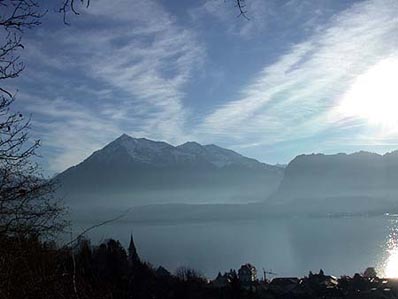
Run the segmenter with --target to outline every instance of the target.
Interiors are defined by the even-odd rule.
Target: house
[[[257,280],[257,271],[255,267],[249,263],[242,265],[238,271],[238,276],[240,281],[242,285],[250,285]]]
[[[324,288],[332,288],[337,286],[338,285],[338,281],[336,277],[329,275],[325,275],[322,269],[321,269],[318,274],[313,274],[311,271],[305,283],[309,283],[312,287],[316,286]]]
[[[223,276],[220,272],[219,272],[216,278],[211,282],[211,286],[215,287],[216,288],[222,288],[227,286],[230,282],[230,278],[228,274],[226,273],[225,272]]]
[[[236,271],[231,269],[229,272],[225,272],[223,275],[219,272],[217,276],[210,284],[211,286],[217,288],[221,288],[225,287],[229,285],[235,280],[237,279],[237,276]]]

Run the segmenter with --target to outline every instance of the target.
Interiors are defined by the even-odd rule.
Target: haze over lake
[[[310,270],[318,272],[321,267],[325,272],[338,276],[345,274],[352,275],[357,272],[363,272],[367,266],[375,266],[379,273],[384,276],[389,258],[396,248],[398,224],[398,218],[391,216],[375,216],[369,217],[309,218],[285,218],[266,220],[239,221],[160,223],[156,224],[131,222],[122,220],[104,226],[89,233],[94,243],[110,237],[120,240],[127,247],[131,232],[134,236],[135,242],[141,257],[154,265],[162,265],[173,271],[179,266],[189,266],[199,270],[211,279],[221,272],[238,267],[247,262],[253,263],[258,269],[258,275],[262,276],[262,269],[271,270],[281,276],[306,276]]]

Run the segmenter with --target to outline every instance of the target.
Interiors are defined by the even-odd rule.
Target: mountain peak
[[[160,141],[156,141],[145,138],[136,138],[131,136],[124,133],[112,142],[108,144],[105,148],[108,146],[113,144],[122,145],[125,147],[130,148],[138,146],[151,147],[158,147],[156,146],[163,147],[167,146],[169,147],[173,147],[173,146],[166,143],[167,142]]]
[[[177,147],[184,148],[193,147],[191,148],[196,147],[198,148],[201,147],[199,148],[204,147],[202,145],[194,141],[187,141],[189,142],[185,142],[185,143],[178,146]]]
[[[116,139],[115,140],[115,141],[118,140],[132,139],[134,138],[125,133],[124,133],[121,135]]]
[[[200,153],[204,151],[204,147],[200,144],[196,142],[190,141],[176,147],[176,148],[185,152],[188,152],[192,154],[196,154]]]

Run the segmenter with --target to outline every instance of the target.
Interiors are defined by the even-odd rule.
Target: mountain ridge
[[[102,198],[106,200],[117,200],[121,202],[147,204],[171,202],[198,203],[229,202],[244,201],[250,202],[262,200],[275,191],[282,177],[283,169],[279,167],[266,164],[213,144],[203,145],[192,141],[176,146],[160,141],[155,141],[144,138],[134,138],[124,134],[91,155],[80,163],[67,169],[55,178],[60,184],[62,191],[75,201],[84,198]]]
[[[202,145],[193,141],[186,142],[180,145],[174,146],[162,141],[156,141],[145,138],[134,138],[126,134],[123,134],[99,150],[96,151],[82,162],[84,162],[99,155],[106,159],[106,155],[110,155],[114,151],[124,149],[130,158],[134,159],[138,162],[154,165],[161,166],[167,162],[171,163],[176,162],[188,162],[198,158],[201,162],[208,162],[217,167],[223,167],[236,164],[241,166],[254,167],[265,167],[269,169],[277,168],[277,166],[261,162],[255,159],[246,157],[234,151],[212,144]],[[165,155],[161,158],[159,155]]]

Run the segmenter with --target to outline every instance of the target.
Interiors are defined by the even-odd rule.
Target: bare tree
[[[54,197],[54,187],[52,183],[40,176],[37,165],[31,160],[34,155],[39,143],[35,142],[31,145],[26,145],[28,136],[27,130],[29,123],[19,119],[19,116],[13,119],[14,115],[8,116],[1,113],[2,109],[0,109],[0,115],[9,118],[0,124],[0,133],[1,138],[0,145],[0,234],[11,236],[46,235],[58,232],[62,229],[65,223],[62,218],[63,212],[63,208],[61,202]],[[8,123],[10,129],[1,127],[3,123]]]
[[[175,272],[176,277],[180,279],[182,281],[204,281],[205,279],[203,275],[198,271],[192,268],[184,266],[181,266],[177,268]]]
[[[23,48],[22,39],[22,34],[25,29],[29,29],[41,24],[40,21],[45,12],[41,11],[38,3],[32,0],[0,0],[0,36],[2,39],[0,47],[0,80],[12,79],[18,77],[24,68],[24,66],[18,54],[20,49]],[[12,99],[13,95],[2,87],[0,90],[2,93],[2,101],[5,97]],[[10,104],[9,100],[3,102],[3,104]]]
[[[19,50],[24,48],[22,41],[22,37],[24,30],[32,28],[41,24],[40,20],[45,13],[35,0],[0,0],[0,36],[2,40],[0,46],[0,234],[11,235],[42,234],[57,231],[64,225],[60,217],[62,208],[53,197],[54,186],[41,176],[37,165],[33,160],[40,144],[39,140],[31,141],[29,137],[30,122],[29,118],[24,117],[21,113],[12,111],[12,105],[15,100],[16,92],[10,90],[5,87],[8,81],[18,77],[24,69],[24,65],[19,56]]]
[[[63,208],[60,202],[54,198],[54,186],[41,176],[38,166],[34,161],[40,142],[29,138],[30,124],[30,119],[18,112],[13,110],[13,104],[16,98],[16,92],[5,86],[18,77],[25,68],[19,54],[23,48],[22,39],[24,31],[40,25],[41,18],[45,13],[35,0],[0,0],[0,298],[15,298],[16,294],[20,293],[22,297],[35,297],[25,292],[35,292],[43,288],[42,282],[47,282],[50,278],[49,272],[42,267],[34,266],[36,261],[40,261],[42,266],[48,262],[43,260],[48,258],[47,248],[39,242],[39,237],[48,236],[54,233],[58,233],[65,225],[63,218]],[[50,259],[55,261],[55,257]]]

